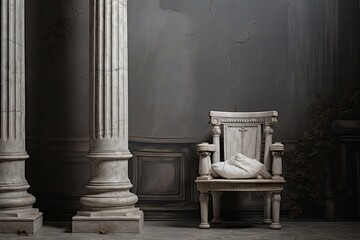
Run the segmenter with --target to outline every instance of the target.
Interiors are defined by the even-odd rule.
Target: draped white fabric
[[[259,175],[265,178],[271,178],[270,174],[262,163],[255,159],[252,159],[240,153],[239,153],[229,159],[225,161],[212,164],[212,175],[215,177],[219,177],[231,179],[253,178],[257,178]]]

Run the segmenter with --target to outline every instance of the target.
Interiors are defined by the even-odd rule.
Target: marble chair
[[[197,189],[200,193],[199,199],[200,201],[201,221],[199,228],[206,229],[211,227],[208,221],[208,213],[209,193],[211,193],[213,202],[213,216],[212,223],[220,223],[220,201],[221,193],[225,191],[264,192],[264,216],[263,223],[270,224],[270,229],[281,229],[281,225],[279,221],[281,193],[285,182],[282,176],[282,163],[281,156],[283,155],[284,147],[282,143],[272,143],[273,127],[277,121],[278,114],[276,111],[256,112],[228,112],[210,111],[210,120],[212,127],[213,145],[205,142],[197,145],[197,149],[199,157],[199,175],[195,181]],[[211,174],[211,164],[229,158],[238,153],[242,153],[250,158],[260,160],[271,174],[271,179],[264,179],[260,176],[250,179],[234,179],[214,178]]]

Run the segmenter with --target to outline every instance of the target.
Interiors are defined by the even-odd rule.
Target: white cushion
[[[240,153],[238,153],[229,160],[212,164],[212,174],[215,178],[217,174],[224,178],[233,179],[251,178],[255,178],[259,175],[265,178],[270,178],[271,176],[269,172],[268,172],[263,164],[255,159],[248,158],[248,157]]]

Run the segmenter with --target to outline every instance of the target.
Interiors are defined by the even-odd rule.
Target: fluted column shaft
[[[1,100],[1,116],[0,139],[1,143],[0,148],[1,155],[8,154],[12,155],[14,154],[27,155],[25,151],[25,78],[24,28],[24,0],[2,0],[1,3]]]
[[[1,93],[0,104],[1,110],[0,125],[0,212],[7,208],[30,207],[35,202],[35,198],[26,192],[29,187],[25,179],[25,160],[28,156],[25,150],[25,57],[24,46],[25,42],[24,37],[24,0],[1,0]],[[11,196],[14,199],[7,199]]]
[[[90,19],[90,147],[88,156],[91,162],[91,175],[89,183],[87,187],[89,194],[81,198],[81,203],[89,210],[110,210],[114,208],[122,208],[128,206],[133,206],[137,201],[137,197],[128,191],[132,186],[128,177],[128,160],[131,156],[128,147],[128,73],[127,30],[127,0],[91,0],[90,5],[91,12]]]
[[[91,5],[90,54],[90,153],[100,152],[123,153],[128,153],[128,76],[127,23],[127,1],[123,0],[91,0]]]
[[[127,20],[127,0],[90,0],[90,140],[90,147],[88,155],[90,162],[90,179],[87,185],[88,194],[79,199],[84,208],[73,217],[72,232],[97,232],[101,229],[110,232],[140,232],[144,221],[143,212],[134,206],[138,200],[137,196],[129,191],[132,186],[128,177],[128,159],[132,156],[128,148],[128,83]]]
[[[31,207],[35,202],[35,197],[27,192],[29,186],[25,178],[25,161],[28,157],[25,147],[25,41],[24,0],[1,0],[1,59],[0,118],[0,232],[11,232],[15,233],[14,229],[21,228],[31,233],[33,233],[42,226],[42,214]]]

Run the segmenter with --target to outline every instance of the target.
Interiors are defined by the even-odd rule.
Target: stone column
[[[128,177],[128,159],[132,156],[128,149],[128,73],[127,30],[127,0],[90,0],[90,149],[88,155],[90,162],[90,181],[86,187],[89,192],[80,199],[83,209],[73,217],[73,232],[140,232],[143,225],[143,212],[134,206],[138,200],[137,196],[129,191],[132,186]]]
[[[25,147],[25,43],[24,0],[1,0],[1,83],[0,106],[1,110],[0,115],[0,233],[15,233],[19,230],[29,233],[35,233],[42,225],[42,213],[31,207],[35,202],[35,197],[28,193],[29,186],[25,178],[25,161],[28,157]]]

